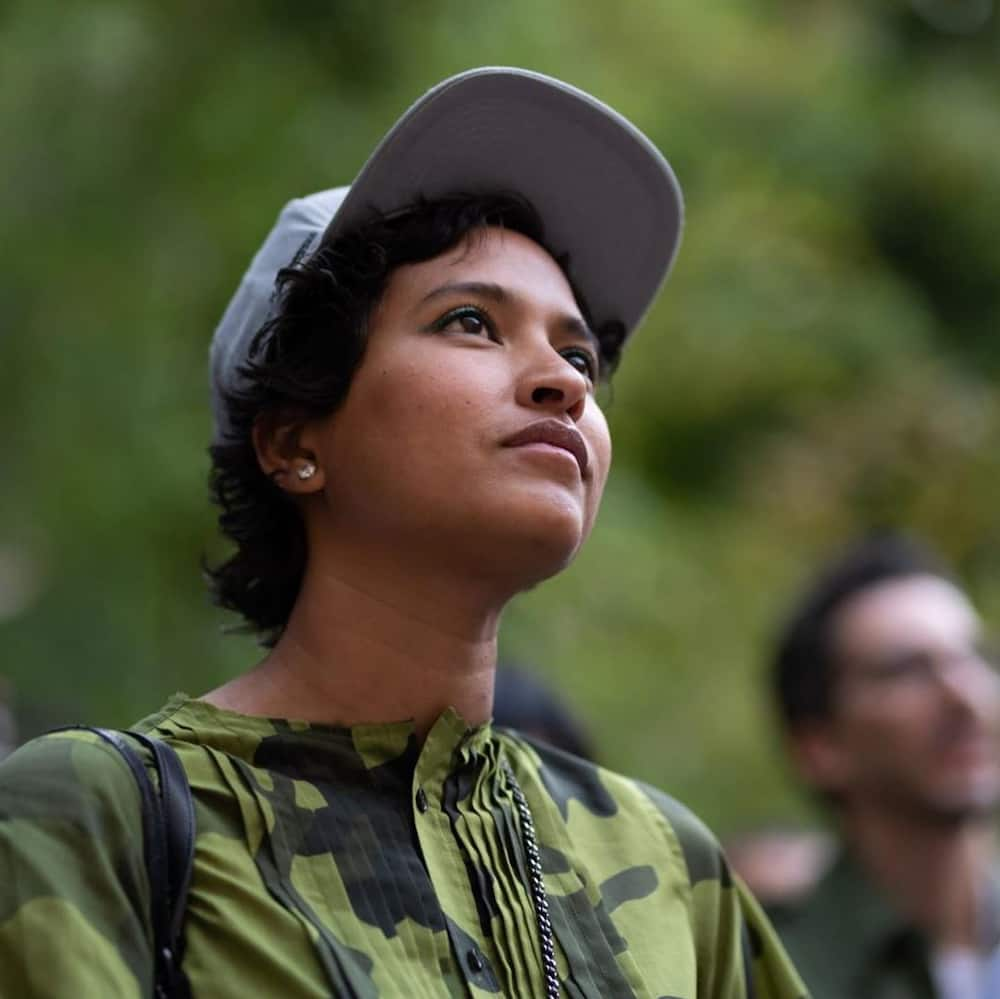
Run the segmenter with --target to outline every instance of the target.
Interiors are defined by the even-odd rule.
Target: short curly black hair
[[[794,608],[778,637],[772,672],[773,691],[783,724],[790,732],[803,722],[829,720],[833,707],[836,672],[833,645],[833,623],[838,610],[851,598],[864,589],[893,580],[919,575],[931,575],[950,580],[952,576],[938,556],[919,540],[898,533],[880,532],[865,537],[851,546],[822,570]]]
[[[235,552],[218,566],[204,566],[215,604],[243,615],[246,630],[256,634],[264,646],[272,646],[281,635],[299,593],[306,562],[306,540],[303,522],[296,506],[260,468],[252,438],[254,425],[262,416],[288,422],[330,415],[341,404],[365,353],[368,318],[396,267],[434,258],[477,231],[498,226],[521,233],[548,250],[540,216],[526,199],[510,193],[422,199],[402,210],[378,217],[326,244],[304,261],[278,274],[279,313],[257,333],[248,362],[239,370],[244,385],[222,398],[229,432],[225,441],[211,445],[210,496],[219,509],[219,530],[237,546]],[[594,331],[599,342],[602,379],[607,379],[617,366],[625,333],[621,323],[609,321]],[[585,319],[593,324],[585,302],[573,283],[567,258],[552,254],[567,276]]]

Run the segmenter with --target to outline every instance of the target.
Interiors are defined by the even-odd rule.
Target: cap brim
[[[431,199],[448,194],[512,190],[529,200],[542,217],[548,247],[556,254],[568,253],[573,278],[587,302],[596,324],[617,319],[629,334],[638,326],[669,270],[679,246],[683,215],[682,195],[671,167],[653,144],[627,120],[596,99],[560,81],[522,69],[491,67],[469,71],[442,82],[417,101],[385,136],[355,180],[324,234],[324,240],[362,223],[374,213],[396,211],[421,196]]]

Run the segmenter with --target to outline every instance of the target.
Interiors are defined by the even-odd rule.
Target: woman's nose
[[[588,377],[550,346],[527,363],[519,381],[516,400],[522,405],[557,415],[566,414],[576,423],[583,414],[590,385]]]

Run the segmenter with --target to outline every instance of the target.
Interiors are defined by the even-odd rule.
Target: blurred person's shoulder
[[[872,960],[905,931],[904,923],[846,852],[839,852],[813,887],[796,899],[768,907],[767,912],[784,946],[807,982],[817,989],[816,997],[848,995],[857,990]]]
[[[819,999],[856,995],[875,984],[888,994],[893,987],[902,988],[904,983],[927,980],[930,970],[927,939],[881,889],[846,848],[842,847],[814,888],[795,901],[767,911],[787,951]],[[994,861],[992,878],[987,883],[993,890],[991,911],[997,911],[1000,900],[1000,866]]]

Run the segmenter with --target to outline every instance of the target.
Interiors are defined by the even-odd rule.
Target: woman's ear
[[[263,472],[284,491],[293,495],[306,495],[320,491],[325,483],[324,473],[314,452],[302,446],[301,441],[303,422],[301,417],[289,418],[287,414],[269,413],[258,416],[253,426],[252,439],[258,462]]]

